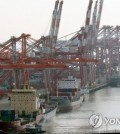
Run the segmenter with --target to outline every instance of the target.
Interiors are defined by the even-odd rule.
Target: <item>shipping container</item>
[[[75,92],[79,90],[76,88],[71,89],[73,88],[65,88],[63,89],[58,89],[58,92]]]
[[[13,121],[15,120],[15,116],[11,116],[10,118],[12,122]]]
[[[70,92],[58,92],[57,94],[57,92],[52,95],[56,96],[58,95],[59,96],[72,96],[72,93]]]
[[[15,115],[15,110],[1,110],[1,116],[7,115],[5,116],[10,115]]]
[[[78,92],[72,92],[72,96],[76,96]]]
[[[11,121],[11,117],[4,116],[3,115],[2,120],[6,122],[8,121]]]

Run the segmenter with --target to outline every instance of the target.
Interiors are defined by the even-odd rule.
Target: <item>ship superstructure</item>
[[[11,99],[11,108],[18,111],[20,115],[21,114],[25,114],[23,115],[30,114],[31,114],[36,111],[39,110],[40,106],[39,95],[38,97],[37,93],[35,89],[14,89],[12,90]]]

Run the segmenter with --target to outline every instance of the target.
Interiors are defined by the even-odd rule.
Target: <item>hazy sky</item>
[[[21,33],[30,33],[33,38],[37,39],[44,35],[48,34],[48,32],[50,28],[50,21],[51,19],[54,6],[56,0],[0,0],[0,43],[5,41],[9,39],[12,35],[17,36],[21,35]],[[89,0],[64,0],[62,13],[60,26],[59,33],[59,37],[63,36],[76,31],[80,29],[80,27],[84,25],[87,8]],[[104,25],[115,25],[113,26],[119,25],[120,21],[120,0],[104,0],[103,12],[102,13],[101,26]],[[96,0],[92,0],[94,1],[93,6],[94,8],[94,4]]]

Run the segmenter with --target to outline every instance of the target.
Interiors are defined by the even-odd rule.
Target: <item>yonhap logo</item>
[[[105,121],[104,119],[106,125],[109,125],[107,124],[112,125],[120,125],[120,118],[111,118],[105,117]]]
[[[106,117],[102,118],[104,117],[100,114],[92,114],[89,119],[89,123],[92,128],[97,128],[101,126],[103,125],[101,124],[106,125],[120,125],[120,118],[114,118],[116,117],[109,118],[111,117]]]
[[[103,122],[103,118],[101,114],[95,114],[91,115],[89,119],[89,123],[92,128],[97,128],[101,126]]]

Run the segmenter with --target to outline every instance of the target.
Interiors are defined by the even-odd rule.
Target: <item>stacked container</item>
[[[15,110],[2,110],[0,111],[1,115],[1,120],[8,122],[9,121],[14,121],[15,119]]]

